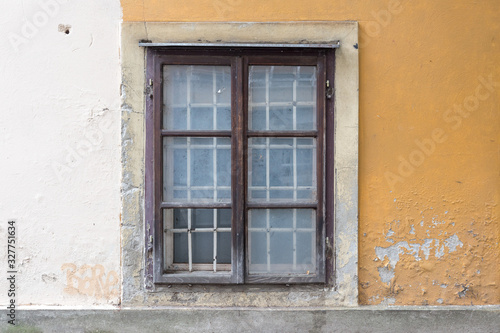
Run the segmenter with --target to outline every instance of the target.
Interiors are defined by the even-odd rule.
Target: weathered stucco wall
[[[41,1],[1,1],[0,6],[0,99],[2,103],[0,121],[0,259],[3,268],[0,283],[0,304],[7,304],[7,225],[8,219],[15,219],[17,224],[16,289],[16,306],[74,306],[85,307],[118,304],[120,296],[120,94],[119,29],[121,9],[118,1],[93,0],[89,1],[45,0]]]
[[[162,2],[151,0],[140,1],[122,0],[124,21],[194,22],[199,21],[243,21],[354,20],[360,23],[360,59],[359,256],[360,303],[365,304],[500,304],[499,240],[500,160],[500,52],[498,42],[500,31],[500,4],[495,0],[476,3],[464,0],[422,1],[292,1],[190,0]]]
[[[500,304],[499,244],[500,156],[500,68],[499,64],[500,6],[497,0],[487,0],[476,3],[464,0],[384,1],[312,1],[287,0],[260,1],[224,0],[142,1],[122,0],[124,22],[283,21],[336,21],[353,20],[359,22],[360,122],[359,165],[359,292],[361,304]],[[122,9],[118,0],[27,0],[0,3],[0,58],[2,114],[0,118],[0,236],[5,240],[7,219],[17,220],[18,305],[88,307],[120,304],[121,285],[140,282],[140,267],[133,266],[132,257],[124,257],[120,268],[120,237],[139,255],[143,252],[143,233],[133,225],[119,225],[142,213],[140,188],[142,171],[134,173],[136,179],[126,179],[123,200],[130,200],[126,216],[121,216],[120,178],[122,166],[142,164],[140,153],[132,160],[120,159],[120,144],[132,143],[128,130],[142,131],[143,115],[130,109],[128,127],[122,129],[120,97],[120,85],[134,85],[121,79],[120,24]],[[254,305],[279,305],[297,300],[297,305],[332,304],[317,297],[325,291],[304,289],[290,294],[276,288],[267,300],[256,297]],[[178,305],[193,305],[192,294],[173,291],[171,299],[149,298],[151,306],[160,301]],[[350,246],[352,238],[339,234],[337,251],[354,263]],[[226,305],[245,303],[239,297],[248,291],[236,290],[227,294]],[[209,290],[196,290],[206,304],[222,304]],[[142,294],[123,294],[133,305],[143,304]],[[2,278],[0,305],[6,305],[7,280]],[[330,295],[333,304],[352,304],[352,299],[341,300],[338,294]],[[142,101],[143,92],[141,87],[130,98]],[[0,246],[0,259],[6,263],[6,247]]]

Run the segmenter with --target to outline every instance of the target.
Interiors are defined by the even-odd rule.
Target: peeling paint
[[[441,242],[437,239],[425,239],[423,244],[417,243],[409,243],[405,241],[402,241],[387,247],[376,247],[375,250],[378,260],[383,260],[387,257],[391,266],[394,268],[398,262],[401,254],[408,254],[413,256],[416,261],[422,260],[419,254],[422,252],[426,260],[429,258],[430,252],[432,249],[432,242],[434,241],[435,256],[439,258],[443,257],[445,254],[445,247],[448,247],[449,253],[454,252],[458,246],[462,247],[463,243],[459,240],[457,235],[455,234],[443,241],[446,244],[439,246]]]

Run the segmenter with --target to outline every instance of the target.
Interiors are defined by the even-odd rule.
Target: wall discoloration
[[[361,281],[361,286],[375,295],[363,300],[370,304],[385,304],[384,299],[392,298],[396,304],[436,305],[493,303],[498,300],[495,292],[489,293],[484,290],[497,290],[497,269],[483,264],[485,257],[495,249],[495,235],[481,235],[472,231],[483,228],[488,224],[471,221],[465,225],[468,230],[462,230],[459,226],[464,224],[460,222],[451,222],[464,219],[453,214],[451,209],[443,208],[441,214],[437,208],[420,211],[420,216],[409,217],[404,221],[394,220],[386,224],[389,232],[385,232],[380,246],[374,247],[370,265],[361,269],[366,272],[371,266],[377,268],[377,274],[372,276],[372,282]],[[398,205],[403,205],[407,202],[398,200]],[[368,234],[365,238],[374,240]]]
[[[66,263],[61,266],[61,270],[66,273],[66,287],[64,288],[64,292],[70,295],[74,295],[78,294],[85,295],[99,299],[104,299],[115,304],[120,303],[118,299],[120,294],[119,287],[119,275],[114,271],[110,271],[106,272],[105,267],[99,264],[95,265],[83,265],[79,267],[73,263]]]

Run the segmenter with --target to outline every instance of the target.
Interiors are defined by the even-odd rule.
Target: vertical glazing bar
[[[187,136],[186,141],[187,144],[186,151],[187,167],[186,174],[187,198],[188,202],[191,201],[191,138]]]
[[[293,268],[294,272],[296,270],[297,262],[297,230],[296,232],[297,224],[297,209],[293,209],[293,229],[292,233],[293,251]]]
[[[270,110],[269,99],[270,91],[270,86],[269,79],[270,81],[269,67],[266,68],[265,87],[265,95],[266,115],[266,130],[269,130],[270,122],[270,116],[269,114]]]
[[[192,232],[191,234],[192,226],[192,209],[188,209],[188,260],[189,272],[192,272]]]
[[[216,130],[217,128],[217,102],[216,79],[216,67],[214,66],[212,70],[212,86],[213,108],[213,130]]]
[[[191,130],[191,99],[190,101],[191,95],[191,78],[192,74],[193,66],[189,66],[187,72],[187,77],[186,98],[186,107],[187,117],[186,115],[187,120],[187,124],[186,126],[187,130]]]
[[[186,91],[187,89],[186,97],[187,101],[186,102],[187,124],[187,129],[190,130],[191,128],[191,105],[190,101],[191,93],[191,78],[193,66],[189,66],[187,76],[187,86]],[[191,165],[191,142],[189,136],[186,140],[187,146],[186,150],[187,160],[187,198],[189,202],[191,199]]]
[[[217,202],[217,185],[218,187],[217,180],[217,138],[213,138],[213,176],[212,174],[213,180],[213,190],[214,202]]]
[[[213,213],[213,223],[214,227],[213,238],[213,271],[216,272],[217,270],[217,225],[218,223],[217,218],[217,214],[218,210],[214,208]]]
[[[213,181],[214,189],[213,187],[214,202],[218,201],[217,200],[217,168],[217,138],[213,138]],[[212,70],[212,79],[213,77],[212,83],[213,87],[212,91],[213,103],[213,129],[216,130],[217,128],[217,107],[216,102],[217,104],[216,89],[216,67],[214,66]]]
[[[271,272],[271,251],[270,247],[271,245],[271,241],[270,236],[271,238],[270,229],[270,209],[267,209],[266,212],[266,240],[267,260],[267,272]]]

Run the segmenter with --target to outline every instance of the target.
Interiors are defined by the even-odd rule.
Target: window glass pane
[[[203,266],[204,270],[212,271],[214,262],[217,265],[231,263],[231,223],[232,213],[231,209],[164,209],[163,212],[165,235],[165,251],[167,255],[166,262],[167,269],[174,269],[187,270],[190,262],[195,271],[202,269],[195,264],[210,264],[210,266]]]
[[[316,200],[316,140],[307,138],[250,138],[248,145],[248,189],[249,200],[254,201],[283,201]]]
[[[281,273],[314,274],[316,267],[316,215],[314,209],[249,209],[248,244],[250,259],[249,274],[265,273]]]
[[[231,130],[231,112],[230,108],[231,98],[231,83],[230,66],[197,66],[175,65],[165,65],[163,69],[163,128],[170,130]]]
[[[254,130],[314,130],[316,126],[316,97],[317,91],[316,66],[250,66],[249,71],[249,129]]]
[[[231,186],[231,144],[229,138],[163,138],[163,200],[171,202],[229,202]]]

